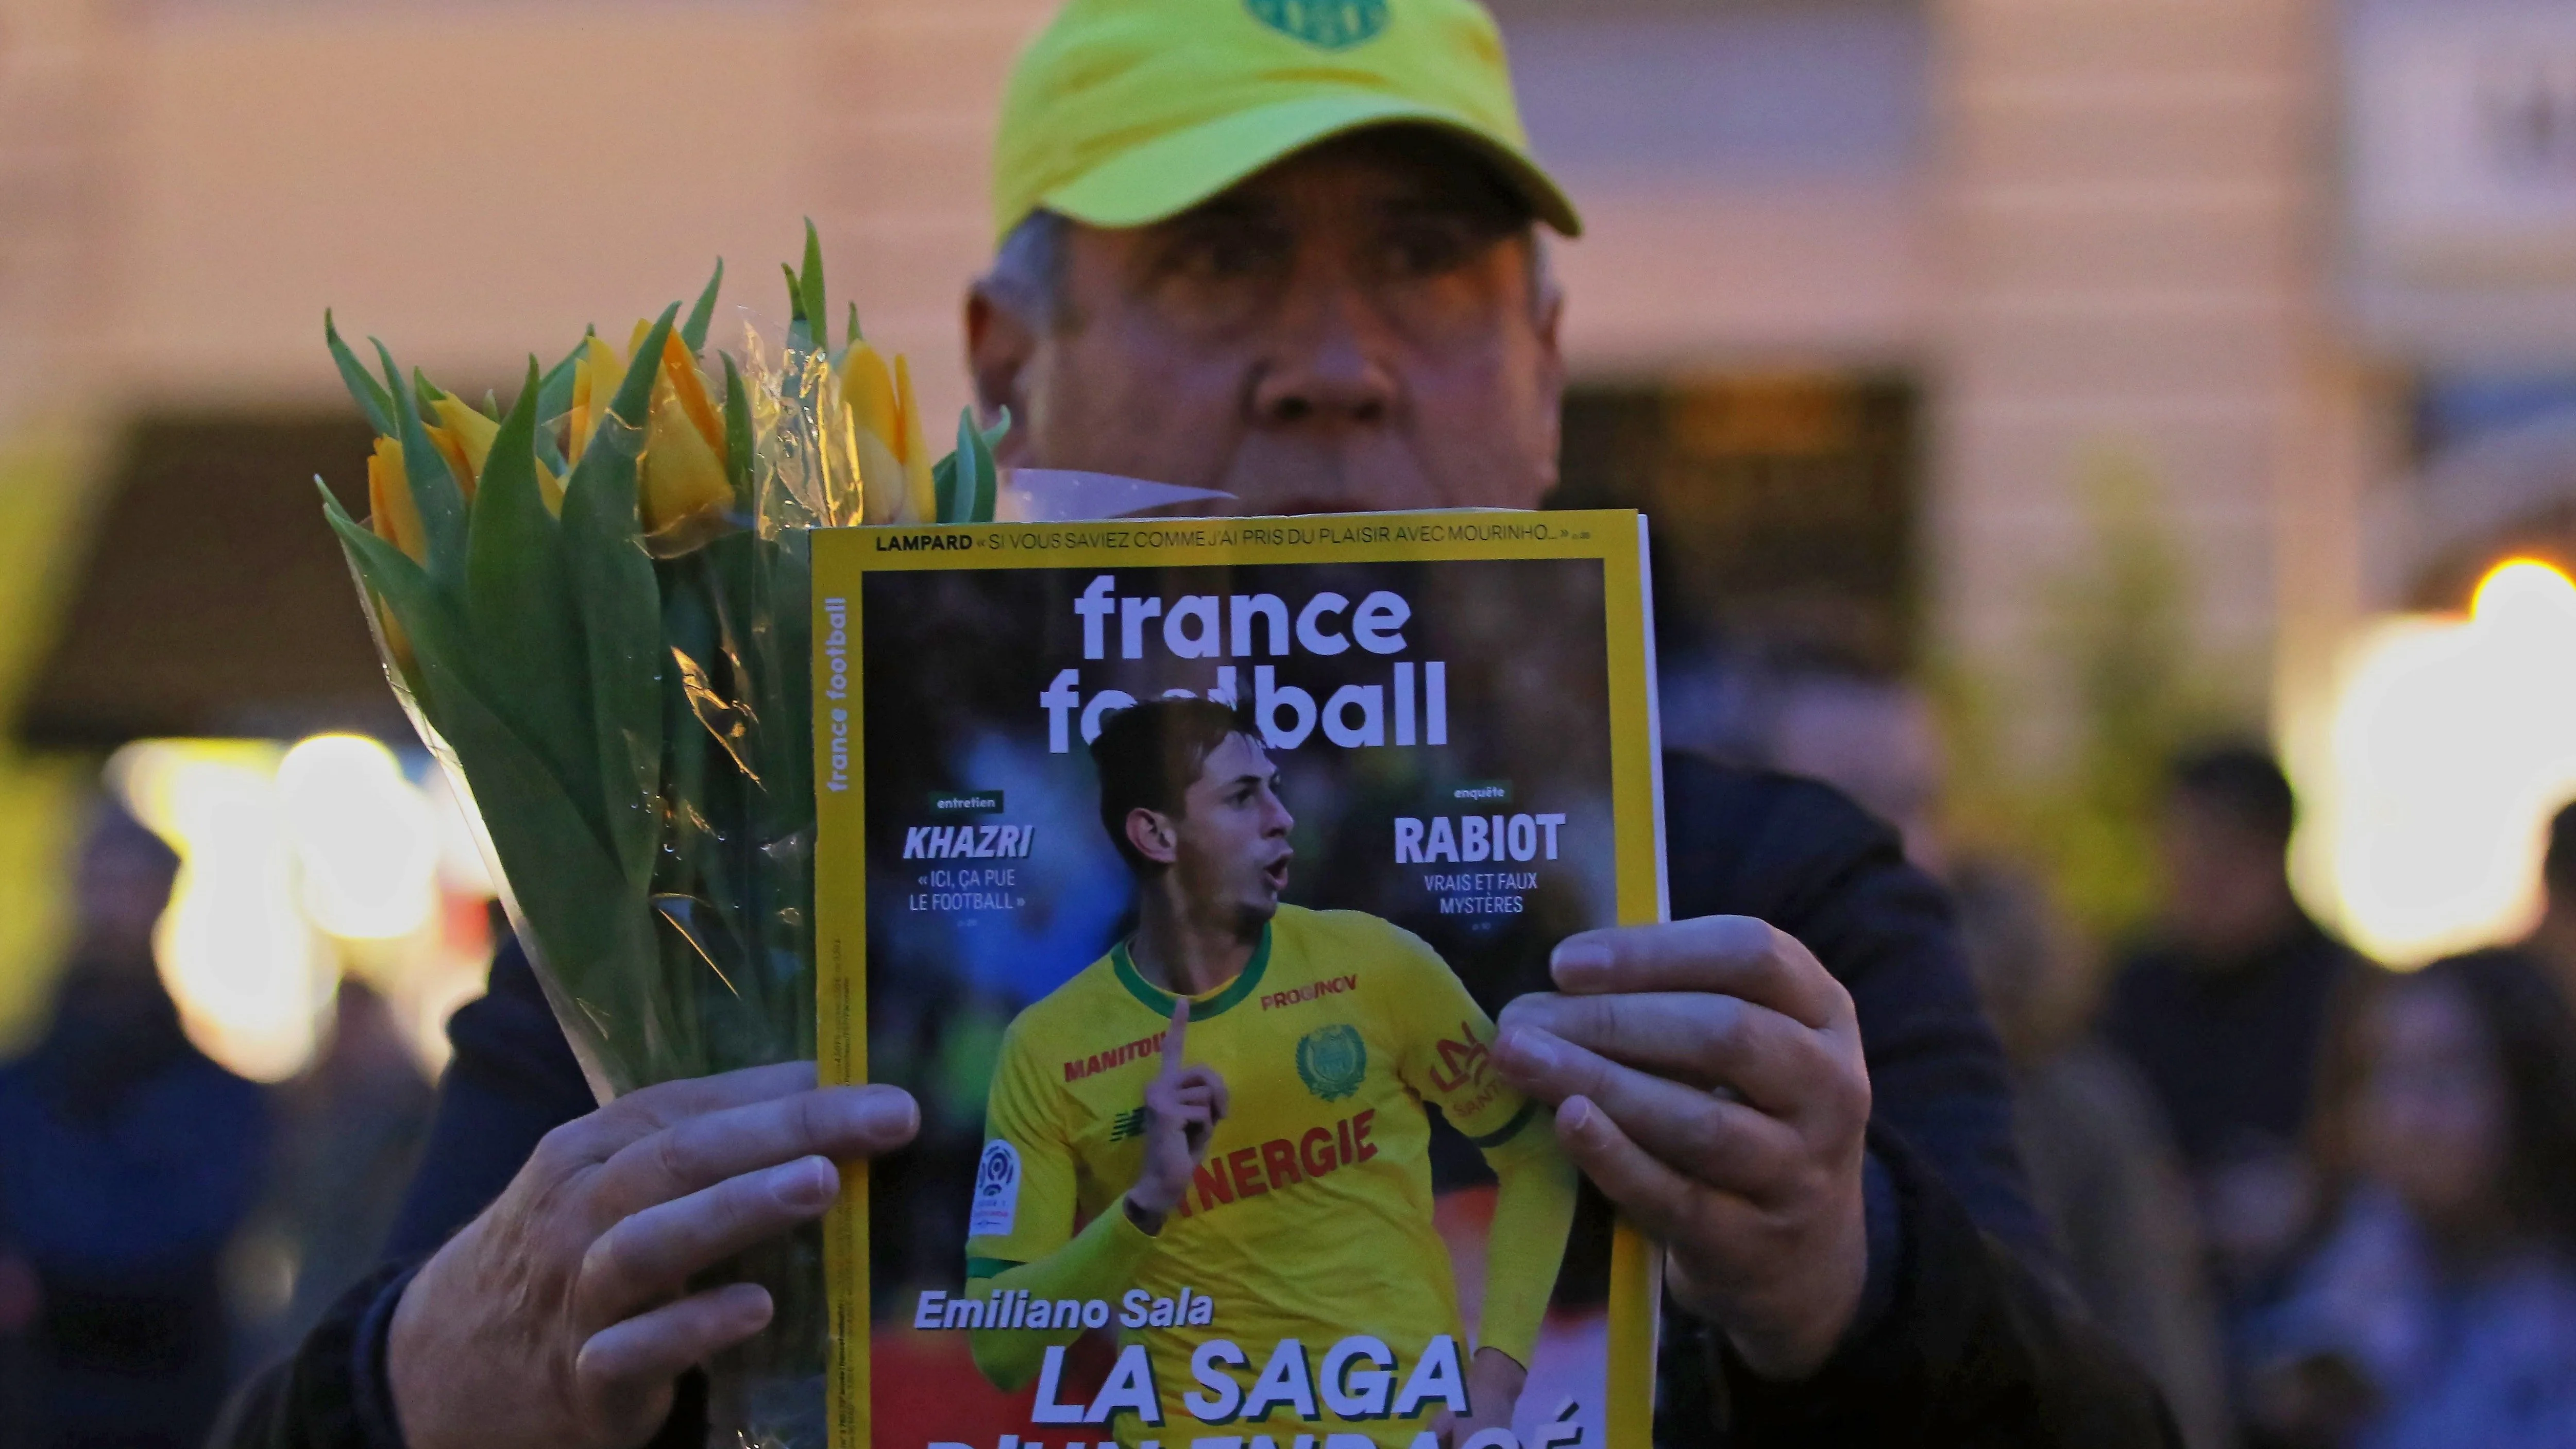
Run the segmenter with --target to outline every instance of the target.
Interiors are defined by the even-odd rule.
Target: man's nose
[[[1359,288],[1336,280],[1314,283],[1292,283],[1293,292],[1278,310],[1281,333],[1271,364],[1256,381],[1251,402],[1256,419],[1265,426],[1290,428],[1310,426],[1382,426],[1393,418],[1401,391],[1388,355],[1387,336]]]

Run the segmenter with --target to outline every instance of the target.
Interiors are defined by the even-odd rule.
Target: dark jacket
[[[2044,1230],[2027,1200],[2012,1142],[2008,1071],[1971,988],[1939,886],[1904,861],[1895,835],[1826,786],[1673,755],[1666,759],[1667,852],[1673,915],[1741,914],[1764,918],[1805,942],[1854,996],[1874,1090],[1869,1186],[1871,1270],[1861,1323],[1819,1376],[1795,1386],[1766,1385],[1745,1371],[1717,1336],[1678,1311],[1667,1314],[1656,1439],[1672,1449],[1742,1444],[2081,1445],[2094,1449],[2178,1443],[2152,1388],[2046,1281]],[[221,1442],[236,1449],[397,1449],[383,1390],[383,1330],[408,1269],[497,1196],[547,1129],[591,1109],[592,1100],[522,956],[509,950],[494,965],[490,994],[459,1011],[450,1031],[456,1047],[422,1170],[380,1273],[351,1293],[298,1353],[252,1385]],[[691,1442],[677,1416],[665,1443]]]

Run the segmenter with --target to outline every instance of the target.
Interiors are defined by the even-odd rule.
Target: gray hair
[[[1005,236],[979,286],[993,302],[1026,324],[1052,329],[1066,322],[1068,305],[1065,275],[1071,221],[1060,213],[1042,208],[1033,211]]]
[[[1063,327],[1070,319],[1070,304],[1065,277],[1072,221],[1060,213],[1042,208],[1033,211],[1006,235],[978,286],[993,302],[1026,324],[1049,331]],[[1533,316],[1543,317],[1556,288],[1546,234],[1532,222],[1522,229],[1529,240],[1528,289]]]

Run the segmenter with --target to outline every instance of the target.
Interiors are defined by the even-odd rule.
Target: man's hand
[[[643,1088],[550,1132],[499,1198],[427,1262],[405,1291],[388,1330],[388,1369],[399,1426],[408,1449],[631,1449],[656,1433],[669,1413],[677,1375],[764,1328],[774,1308],[762,1287],[742,1282],[688,1294],[690,1276],[822,1214],[839,1190],[835,1161],[873,1157],[911,1140],[919,1113],[910,1096],[891,1087],[815,1089],[813,1064],[798,1062]]]
[[[1594,931],[1571,936],[1555,950],[1551,969],[1562,994],[1531,994],[1509,1003],[1498,1024],[1497,1063],[1505,1078],[1530,1096],[1557,1105],[1556,1128],[1567,1154],[1637,1225],[1667,1248],[1667,1282],[1682,1305],[1720,1325],[1753,1370],[1775,1380],[1800,1378],[1820,1367],[1855,1317],[1868,1268],[1861,1168],[1870,1091],[1853,1004],[1841,985],[1794,938],[1750,917],[1710,917],[1662,925]]]
[[[1484,1429],[1510,1429],[1518,1399],[1527,1381],[1527,1368],[1497,1348],[1481,1347],[1472,1354],[1465,1376],[1470,1412],[1460,1416],[1445,1410],[1436,1415],[1429,1426],[1438,1436],[1443,1449],[1461,1449]]]
[[[1203,1159],[1214,1128],[1229,1113],[1229,1093],[1221,1076],[1209,1067],[1182,1065],[1190,1001],[1178,998],[1161,1051],[1159,1071],[1145,1092],[1144,1160],[1138,1181],[1125,1197],[1140,1226],[1150,1233],[1158,1232],[1165,1218],[1177,1207],[1189,1189],[1195,1169]]]

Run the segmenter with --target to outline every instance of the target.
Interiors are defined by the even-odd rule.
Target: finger
[[[1162,1080],[1168,1082],[1177,1080],[1183,1072],[1183,1057],[1187,1027],[1190,1011],[1190,1000],[1186,997],[1176,996],[1170,1023],[1161,1048],[1160,1075]]]
[[[1537,1096],[1547,1101],[1586,1102],[1594,1115],[1604,1115],[1627,1138],[1679,1175],[1749,1198],[1764,1201],[1793,1186],[1809,1153],[1797,1128],[1747,1105],[1613,1063],[1597,1054],[1523,1025],[1502,1034],[1515,1058],[1547,1062]]]
[[[601,1328],[682,1292],[692,1276],[740,1252],[821,1215],[837,1194],[841,1178],[831,1162],[821,1157],[809,1157],[735,1178],[629,1216],[596,1239],[584,1255],[575,1283],[573,1305],[576,1323]]]
[[[1178,1080],[1179,1086],[1204,1088],[1216,1106],[1216,1115],[1222,1119],[1230,1105],[1230,1093],[1222,1076],[1212,1068],[1202,1065],[1188,1067]]]
[[[711,1076],[658,1083],[630,1092],[556,1130],[558,1137],[592,1161],[604,1161],[621,1148],[667,1126],[693,1117],[814,1089],[817,1069],[812,1061],[766,1064]]]
[[[770,1321],[774,1309],[769,1294],[756,1284],[734,1283],[703,1292],[612,1325],[589,1337],[576,1356],[575,1373],[586,1400],[616,1404],[658,1390],[687,1370],[758,1333]]]
[[[909,1142],[918,1126],[918,1107],[908,1093],[890,1086],[822,1088],[693,1117],[622,1148],[601,1167],[588,1196],[598,1228],[651,1206],[676,1199],[734,1177],[812,1155],[841,1160],[876,1156]]]
[[[1736,996],[1774,1009],[1818,1030],[1851,1019],[1850,997],[1802,944],[1758,919],[1738,916],[1711,916],[1663,924],[1595,930],[1567,937],[1551,956],[1551,973],[1562,991],[1588,996],[1624,992],[1707,991]]]
[[[1852,1072],[1858,1045],[1809,1028],[1774,1010],[1730,996],[1696,992],[1597,996],[1531,995],[1510,1002],[1498,1023],[1497,1062],[1518,1086],[1515,1070],[1540,1070],[1523,1054],[1501,1046],[1503,1037],[1531,1029],[1614,1061],[1698,1088],[1728,1087],[1772,1114],[1795,1119],[1833,1098],[1820,1087]]]
[[[1569,1159],[1640,1229],[1658,1241],[1669,1241],[1686,1220],[1695,1190],[1692,1183],[1639,1148],[1596,1106],[1580,1096],[1567,1099],[1556,1111],[1555,1125],[1559,1141]]]

